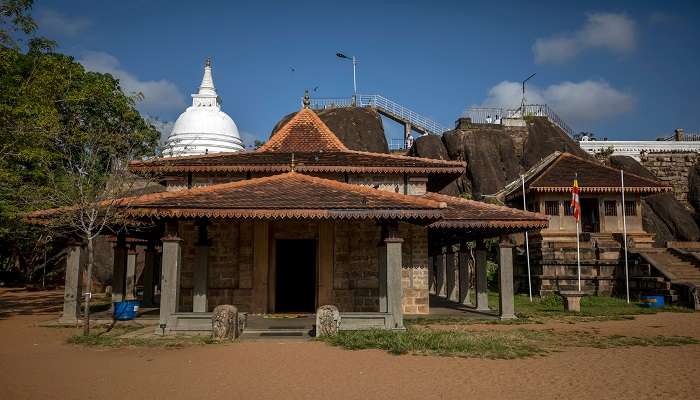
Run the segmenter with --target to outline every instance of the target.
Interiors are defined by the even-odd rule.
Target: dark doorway
[[[581,198],[581,231],[583,232],[594,233],[599,232],[600,227],[599,220],[598,198]]]
[[[276,274],[275,297],[275,312],[315,312],[316,275],[316,240],[276,240]]]

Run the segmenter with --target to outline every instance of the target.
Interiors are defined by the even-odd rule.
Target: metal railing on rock
[[[502,124],[503,119],[522,119],[526,117],[545,117],[551,122],[556,125],[570,136],[574,135],[574,130],[546,104],[529,104],[515,109],[492,107],[469,107],[463,114],[464,117],[470,118],[473,123],[484,124]]]
[[[429,118],[424,116],[408,108],[386,98],[380,95],[365,95],[359,94],[353,98],[316,98],[310,99],[310,107],[314,110],[355,106],[360,107],[372,107],[376,109],[383,115],[400,122],[410,124],[416,131],[431,134],[441,134],[450,129]]]

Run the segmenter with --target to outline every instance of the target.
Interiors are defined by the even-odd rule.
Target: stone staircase
[[[248,315],[245,329],[242,331],[241,340],[277,340],[282,339],[286,340],[293,339],[300,339],[305,340],[312,337],[315,322],[315,316],[311,315],[292,318],[272,317],[260,315]]]
[[[672,283],[677,283],[690,282],[700,287],[700,262],[687,253],[682,250],[672,249],[667,249],[662,252],[644,252],[653,263],[652,265],[668,279]]]
[[[636,290],[642,294],[654,294],[665,295],[667,303],[676,303],[681,302],[696,309],[700,305],[698,299],[698,288],[700,288],[700,253],[678,248],[650,249],[638,249],[637,253],[641,262],[633,268],[632,278],[635,282]]]

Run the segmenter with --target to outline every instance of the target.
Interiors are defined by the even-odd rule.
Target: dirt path
[[[55,317],[55,310],[44,304],[40,313],[32,313],[32,307],[15,307],[19,312],[6,312],[8,301],[19,294],[0,290],[0,397],[4,399],[60,398],[65,399],[121,399],[125,398],[174,399],[208,398],[305,399],[311,398],[342,399],[396,398],[407,399],[461,399],[481,397],[495,399],[535,398],[540,399],[613,399],[690,398],[697,393],[696,379],[700,376],[700,345],[664,348],[596,349],[575,349],[539,358],[515,360],[488,360],[391,355],[373,350],[351,352],[312,342],[250,342],[219,346],[204,346],[173,350],[146,348],[111,350],[77,347],[64,344],[71,329],[45,328],[37,325],[40,321]],[[676,334],[698,337],[700,314],[668,314],[641,316],[636,321],[616,321],[570,325],[575,327],[598,326],[601,333]]]

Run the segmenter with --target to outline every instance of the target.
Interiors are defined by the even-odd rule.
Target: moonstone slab
[[[333,305],[325,305],[318,308],[316,315],[316,337],[327,336],[332,336],[336,335],[339,329],[341,320],[340,313],[337,307]]]

